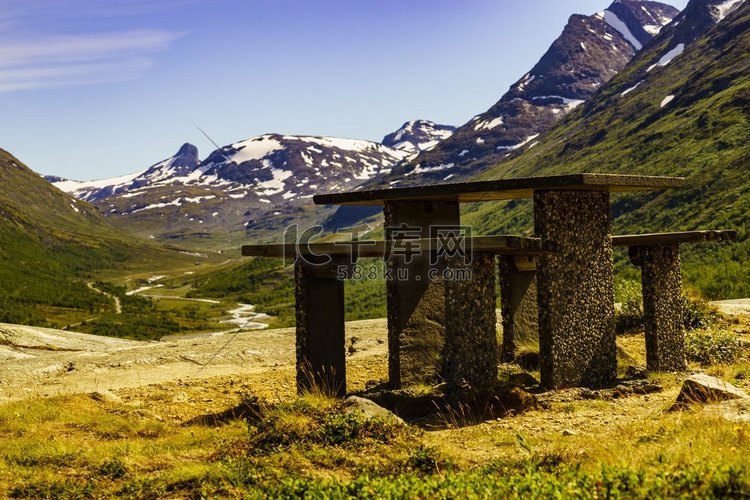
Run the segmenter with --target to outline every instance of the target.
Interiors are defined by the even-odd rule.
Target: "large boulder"
[[[356,396],[350,396],[345,401],[346,409],[346,413],[361,413],[367,418],[378,418],[391,421],[395,423],[402,424],[406,423],[402,419],[387,409],[380,406],[374,402],[368,399]]]
[[[675,403],[672,409],[683,409],[695,404],[706,404],[738,399],[750,399],[750,396],[738,388],[720,379],[701,373],[690,376],[685,380]]]

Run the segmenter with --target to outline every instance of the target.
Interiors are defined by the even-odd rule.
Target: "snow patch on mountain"
[[[677,46],[670,50],[656,63],[650,66],[647,70],[647,72],[651,72],[654,68],[668,65],[669,63],[684,52],[685,47],[685,43],[679,43]]]
[[[633,86],[627,89],[621,93],[621,96],[624,96],[632,92],[637,89],[640,85],[644,83],[644,81],[642,80],[638,82]]]
[[[675,96],[673,95],[667,95],[662,101],[660,105],[661,108],[663,108],[673,101],[675,98]]]
[[[609,10],[606,10],[600,14],[604,21],[617,31],[630,43],[631,43],[636,50],[640,50],[643,46],[641,42],[635,37],[625,22],[620,19],[615,13]]]
[[[727,1],[711,7],[711,12],[713,16],[717,23],[721,22],[724,19],[741,5],[745,0],[727,0]]]
[[[445,140],[453,134],[455,127],[446,125],[440,125],[428,120],[415,120],[406,123],[396,131],[384,137],[382,144],[391,148],[405,152],[411,155],[415,155],[421,151],[430,149],[437,145],[440,141]]]
[[[269,136],[261,136],[237,143],[230,146],[238,152],[226,157],[227,160],[238,164],[253,160],[259,160],[269,155],[269,154],[282,148],[282,144]]]

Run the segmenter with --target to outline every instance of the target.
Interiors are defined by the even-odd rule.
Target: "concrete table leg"
[[[647,369],[654,371],[675,372],[684,371],[687,367],[685,358],[683,321],[681,275],[679,245],[667,245],[669,246],[635,247],[630,249],[631,261],[642,268],[642,283],[647,359]]]
[[[496,325],[495,262],[494,255],[484,254],[474,254],[471,263],[458,262],[450,264],[449,270],[454,273],[454,279],[450,280],[450,272],[446,278],[446,357],[445,376],[448,394],[459,396],[468,392],[483,392],[493,388],[497,380],[498,347]]]
[[[541,383],[551,389],[578,386],[598,387],[611,385],[615,381],[617,364],[614,322],[614,296],[611,227],[609,216],[609,193],[601,191],[539,191],[534,194],[535,233],[558,248],[556,253],[540,257],[537,274],[539,318]]]
[[[314,265],[298,259],[295,265],[296,333],[296,376],[298,393],[302,394],[314,387],[318,387],[337,396],[344,397],[346,393],[344,293],[344,282],[337,278],[333,265]]]
[[[444,364],[445,324],[445,292],[443,282],[430,279],[430,269],[442,270],[445,264],[431,265],[429,255],[422,249],[422,254],[412,256],[392,255],[385,264],[389,277],[386,284],[387,290],[389,363],[389,380],[391,387],[396,388],[414,384],[435,382],[442,377]],[[458,226],[460,222],[458,202],[394,201],[386,202],[384,208],[386,235],[390,240],[404,225],[414,229],[417,237],[430,238],[430,225]]]
[[[516,350],[519,343],[539,343],[539,334],[536,276],[536,259],[531,257],[501,256],[499,260],[499,269],[503,334],[502,353],[502,362],[511,362],[515,360]]]

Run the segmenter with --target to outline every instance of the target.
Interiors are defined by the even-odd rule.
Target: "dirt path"
[[[293,328],[276,330],[253,330],[236,334],[218,334],[196,338],[171,339],[163,342],[143,342],[109,338],[64,331],[14,325],[0,324],[0,402],[32,397],[130,388],[181,380],[201,380],[219,376],[254,375],[266,377],[269,372],[281,369],[288,371],[293,381],[293,368],[295,356],[295,333]],[[375,356],[385,357],[387,330],[385,319],[347,323],[347,346],[352,346],[349,357],[353,360]]]
[[[96,292],[106,296],[114,301],[115,307],[115,314],[122,314],[122,310],[121,303],[119,298],[99,289],[94,286],[93,281],[86,284],[90,289]]]

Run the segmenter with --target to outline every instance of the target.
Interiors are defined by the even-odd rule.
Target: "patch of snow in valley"
[[[669,95],[663,99],[660,105],[661,109],[662,108],[666,106],[674,100],[675,96],[673,95]]]
[[[630,93],[638,88],[644,81],[642,80],[635,84],[634,86],[627,89],[621,93],[621,96],[624,96]]]
[[[647,72],[651,72],[654,68],[668,65],[672,60],[683,53],[685,48],[685,43],[681,43],[669,51],[656,63],[650,66],[647,70]]]

